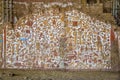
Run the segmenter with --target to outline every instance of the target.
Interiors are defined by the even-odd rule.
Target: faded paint
[[[6,42],[6,47],[5,52],[6,50],[5,61],[5,68],[30,69],[28,68],[34,69],[38,68],[37,69],[41,68],[46,69],[75,69],[111,69],[111,40],[111,25],[107,24],[104,23],[97,20],[96,21],[94,20],[90,17],[83,13],[76,10],[69,11],[65,11],[64,13],[57,11],[59,9],[55,9],[51,8],[47,10],[45,10],[43,14],[42,11],[39,13],[33,14],[20,19],[16,25],[15,30],[9,30],[8,27],[10,26],[6,26],[6,38],[5,36]]]
[[[4,35],[0,34],[0,67],[2,67],[2,57],[3,45],[3,36]]]

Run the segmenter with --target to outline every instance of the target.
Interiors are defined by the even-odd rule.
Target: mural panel
[[[111,61],[110,56],[111,44],[110,35],[111,29],[111,25],[95,20],[83,13],[76,10],[69,11],[65,11],[64,13],[58,11],[58,9],[54,9],[50,8],[51,9],[47,10],[43,13],[42,12],[29,15],[25,17],[18,21],[14,30],[8,30],[8,28],[7,27],[6,40],[6,56],[5,54],[6,60],[6,68],[28,69],[42,69],[40,68],[47,69],[110,69],[111,67]]]
[[[68,63],[68,68],[72,69],[76,68],[77,69],[91,69],[110,68],[110,43],[110,32],[111,28],[110,25],[105,25],[107,24],[97,21],[93,21],[90,17],[85,15],[86,14],[80,13],[80,14],[76,11],[72,11],[74,12],[67,12],[68,22],[68,26],[66,28],[70,30],[65,32],[67,32],[66,38],[67,36],[67,44],[68,52],[66,56],[69,56],[65,59],[68,59],[67,65]],[[70,58],[70,55],[74,55],[74,58]],[[71,46],[72,43],[72,50],[70,50]]]

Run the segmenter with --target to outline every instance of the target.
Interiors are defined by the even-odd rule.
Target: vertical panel
[[[0,34],[0,67],[2,67],[2,62],[3,62],[2,58],[3,46],[3,34]]]
[[[120,57],[120,36],[118,36],[118,43],[119,49],[118,47],[119,51],[119,59]]]

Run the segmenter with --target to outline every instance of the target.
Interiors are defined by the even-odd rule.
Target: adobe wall
[[[111,59],[110,59],[111,42],[110,38],[111,32],[110,34],[111,29],[111,25],[105,23],[98,20],[95,20],[89,16],[77,10],[70,10],[62,12],[62,11],[63,10],[59,11],[59,8],[53,8],[49,7],[51,8],[47,8],[47,10],[41,11],[38,12],[40,13],[35,13],[31,15],[28,15],[20,19],[17,23],[14,30],[9,30],[10,25],[6,26],[6,33],[3,34],[7,36],[5,37],[6,45],[5,53],[2,53],[5,55],[4,60],[4,66],[1,68],[24,69],[53,69],[70,69],[79,70],[83,69],[92,70],[107,70],[111,69]]]
[[[110,13],[103,13],[103,4],[101,3],[92,4],[88,5],[86,1],[87,0],[65,0],[63,1],[63,0],[59,2],[73,2],[74,4],[72,7],[76,8],[81,11],[91,16],[92,17],[96,18],[102,21],[107,22],[107,21],[113,24],[115,24],[115,23],[114,19]],[[23,0],[15,0],[14,15],[15,16],[19,19],[20,18],[28,14],[32,14],[30,13],[34,12],[35,5],[32,3],[30,3],[33,1],[30,0],[28,0],[26,3],[26,0],[21,1]],[[1,24],[1,19],[2,15],[1,14],[2,10],[1,9],[2,9],[2,5],[1,4],[0,6],[0,22]],[[37,1],[38,4],[40,3],[38,1],[41,1],[42,3],[42,0],[33,0],[34,3],[35,2]],[[57,1],[58,0],[50,1],[52,0],[47,1],[49,0],[43,2],[46,2],[45,3]],[[106,6],[109,7],[110,7],[110,5]],[[0,5],[1,3],[1,2],[0,0]],[[110,3],[105,3],[108,4]],[[16,23],[16,20],[15,21]]]
[[[110,13],[103,13],[103,4],[98,4],[100,5],[95,4],[93,5],[89,5],[81,4],[81,6],[80,6],[77,4],[72,7],[76,8],[81,11],[87,14],[88,14],[96,19],[98,19],[102,21],[108,21],[113,24],[115,23],[113,18]],[[36,6],[35,8],[35,5],[31,3],[24,3],[18,2],[20,3],[15,3],[15,9],[14,7],[15,13],[14,12],[15,15],[18,19],[22,17],[37,11],[34,10],[36,10],[40,7]],[[114,49],[113,47],[112,59],[112,63],[113,65],[112,66],[113,70],[117,69],[118,70],[119,69],[118,64],[119,56],[117,55],[119,55],[117,51],[119,50],[118,47],[117,43],[116,45],[117,41],[114,46],[116,47]]]
[[[3,41],[3,37],[1,33],[0,36],[0,67],[2,64],[2,55],[1,55],[3,50],[2,46],[3,47],[2,45],[4,44],[2,43]]]
[[[0,28],[1,30],[2,18],[2,0],[0,0]],[[1,32],[1,31],[0,30],[0,32]]]
[[[35,10],[31,8],[35,8],[36,5],[42,2],[36,2],[36,4],[34,4],[30,2],[15,2],[15,5],[14,10],[17,16],[20,17],[24,15],[26,15],[30,13],[30,9],[33,13],[34,11]],[[103,4],[98,4],[90,5],[78,3],[74,2],[74,5],[70,8],[74,7],[72,8],[76,8],[83,11],[84,12],[91,14],[101,14],[103,13]],[[19,12],[20,9],[21,12]],[[38,5],[38,7],[39,7],[39,6]],[[36,6],[36,8],[37,8],[37,7]],[[98,13],[96,13],[96,12],[97,12]],[[95,16],[96,15],[94,15],[94,16]]]
[[[113,24],[115,24],[114,18],[113,18],[111,13],[103,13],[103,4],[102,3],[90,4],[86,4],[86,1],[81,1],[77,2],[77,0],[72,2],[73,3],[73,7],[72,5],[71,8],[75,8],[89,15],[94,18],[98,19],[105,22],[109,22]],[[14,14],[18,19],[23,16],[29,14],[33,13],[34,11],[35,13],[35,8],[40,9],[38,5],[38,8],[36,5],[42,2],[36,2],[36,4],[34,4],[30,2],[15,2],[15,7],[14,8],[15,14]],[[64,2],[62,3],[67,3],[65,2]],[[46,1],[45,3],[47,3]]]

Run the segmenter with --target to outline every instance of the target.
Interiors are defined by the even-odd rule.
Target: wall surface
[[[111,22],[109,23],[114,24],[114,20],[110,13],[103,13],[103,4],[97,4],[87,5],[83,4],[84,3],[86,2],[82,1],[82,3],[82,4],[81,3],[81,1],[80,4],[81,4],[81,5],[75,3],[73,2],[72,2],[73,4],[70,6],[62,8],[59,6],[53,6],[53,8],[57,8],[55,9],[59,12],[60,10],[63,15],[65,11],[72,10],[76,9],[85,13],[88,14],[94,18],[92,18],[93,20],[91,21],[94,21],[94,19],[96,20],[98,19],[105,22]],[[18,26],[23,25],[21,21],[23,20],[23,22],[24,22],[27,15],[35,14],[39,14],[39,12],[44,13],[44,11],[46,11],[44,6],[43,8],[44,3],[47,4],[47,2],[39,2],[35,3],[35,2],[33,3],[29,2],[25,3],[27,2],[14,2],[15,7],[14,8],[15,13],[14,11],[15,22],[18,24],[14,24]],[[117,49],[113,51],[111,57],[112,55],[112,59],[113,61],[112,66],[118,64],[118,53],[116,52],[118,47],[115,48]],[[13,66],[15,65],[11,62],[16,58],[11,58],[10,61],[11,59],[10,65],[13,65],[12,67],[17,68]],[[62,44],[65,44],[61,42],[60,45],[60,47],[65,47],[66,49],[66,44],[64,45]],[[12,48],[11,51],[12,49],[12,54],[9,54],[13,56],[9,56],[12,57],[17,57],[13,55],[13,51],[14,52],[15,52]],[[0,54],[2,56],[3,56],[1,59],[2,61],[3,59],[4,56],[3,54]],[[67,29],[66,29],[62,32],[67,32]],[[64,52],[64,50],[60,49],[60,51]],[[15,34],[13,30],[12,32],[13,32],[12,34],[14,35]],[[2,33],[2,29],[0,29],[1,34]],[[0,45],[3,46],[1,41]],[[65,36],[66,38],[66,34],[64,37],[63,35],[63,40]],[[27,24],[32,24],[31,22]],[[3,50],[2,48],[4,47],[1,47],[1,50]],[[26,58],[21,58],[24,59],[28,59]],[[76,25],[76,21],[74,24]],[[36,43],[38,46],[40,45]],[[38,23],[40,22],[38,21],[37,21]],[[11,31],[10,29],[9,33]],[[23,38],[22,38],[23,40],[25,39]],[[13,45],[14,44],[10,45],[13,46]],[[19,68],[21,67],[19,66],[18,66]],[[116,69],[116,67],[113,68]],[[69,27],[68,30],[69,32]],[[9,64],[9,59],[8,61]],[[25,63],[28,64],[30,63]],[[64,4],[66,4],[65,2]],[[28,20],[27,18],[26,20]],[[64,23],[66,23],[65,21]],[[77,33],[76,31],[75,33]],[[31,34],[33,34],[32,32]],[[34,46],[36,46],[35,44]],[[103,56],[105,56],[104,54]],[[1,62],[0,64],[2,64]],[[13,37],[14,39],[14,36]]]
[[[94,19],[79,11],[75,9],[69,10],[65,10],[65,7],[73,5],[69,3],[66,4],[60,3],[55,2],[57,3],[44,4],[45,9],[41,10],[35,9],[36,13],[28,15],[22,18],[17,22],[14,30],[9,30],[10,25],[6,26],[6,32],[4,35],[6,41],[6,47],[5,52],[7,53],[2,53],[5,55],[3,65],[5,65],[1,68],[5,68],[30,69],[42,69],[40,68],[47,69],[99,69],[97,70],[104,69],[111,69],[111,41],[110,37],[111,33],[111,25],[107,24],[104,23]],[[60,5],[57,8],[56,5]]]
[[[95,18],[104,22],[108,22],[112,24],[115,24],[114,18],[113,18],[111,13],[103,13],[104,9],[104,5],[105,6],[107,6],[107,8],[111,8],[111,5],[110,7],[108,2],[107,4],[107,1],[105,5],[102,3],[88,4],[87,4],[85,0],[81,1],[83,0],[77,1],[79,0],[75,0],[73,1],[71,0],[66,2],[64,1],[60,1],[64,3],[65,3],[69,2],[74,4],[69,8],[75,8],[81,11],[82,12],[83,12],[89,15],[94,18]],[[14,16],[18,17],[16,18],[18,19],[28,14],[34,13],[36,9],[44,9],[44,7],[42,6],[45,2],[46,4],[51,2],[47,1],[41,2],[43,1],[39,2],[31,2],[33,1],[29,2],[22,2],[18,1],[20,2],[15,1],[14,4],[15,5],[14,9],[15,13]],[[69,9],[68,7],[66,10]],[[107,11],[106,7],[105,8]],[[52,2],[54,2],[53,0]],[[108,7],[107,5],[108,4]]]
[[[2,0],[0,0],[0,28],[1,30],[2,20]],[[1,32],[1,31],[0,30],[0,32]]]
[[[0,66],[2,66],[2,57],[3,45],[3,37],[1,33],[0,36]]]

